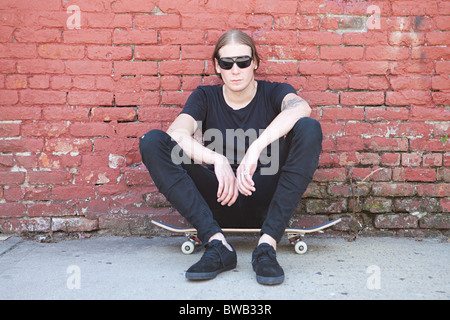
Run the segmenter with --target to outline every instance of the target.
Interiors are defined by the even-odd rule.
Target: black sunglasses
[[[225,70],[231,70],[233,66],[235,62],[239,68],[242,69],[246,68],[250,66],[253,59],[249,56],[239,56],[237,57],[228,57],[220,58],[218,59],[218,63],[221,68]]]

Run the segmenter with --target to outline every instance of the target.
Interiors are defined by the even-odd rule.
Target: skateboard
[[[319,232],[340,222],[340,218],[308,228],[289,228],[285,229],[289,242],[294,245],[295,252],[298,254],[305,254],[307,250],[307,244],[301,240],[303,236],[308,233]],[[197,236],[197,231],[195,228],[177,227],[160,221],[152,220],[151,222],[156,225],[169,231],[177,233],[184,233],[188,240],[183,243],[180,250],[185,254],[190,254],[194,252],[195,246],[201,243]],[[224,228],[221,230],[225,233],[259,233],[261,229],[255,228]]]

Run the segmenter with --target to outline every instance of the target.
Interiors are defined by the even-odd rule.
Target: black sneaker
[[[205,244],[206,249],[201,259],[195,264],[188,269],[185,275],[188,280],[207,280],[215,278],[220,272],[227,271],[235,268],[237,263],[237,254],[233,246],[233,251],[229,251],[220,240],[214,240]]]
[[[253,269],[256,273],[256,279],[258,283],[266,285],[272,285],[281,284],[284,280],[284,271],[278,263],[276,259],[276,253],[273,247],[267,243],[263,243],[258,246],[254,249],[252,256],[252,263]]]

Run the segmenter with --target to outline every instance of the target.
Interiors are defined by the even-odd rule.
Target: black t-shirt
[[[250,145],[274,119],[281,111],[282,102],[285,96],[290,93],[296,94],[295,90],[290,84],[262,81],[257,81],[258,83],[256,95],[248,105],[243,108],[236,110],[232,109],[226,102],[223,95],[223,85],[203,86],[199,86],[189,97],[181,113],[185,113],[191,115],[198,123],[199,129],[201,129],[203,134],[203,145],[217,152],[226,156],[234,168],[236,168],[244,156],[247,149]],[[271,148],[267,148],[261,154],[259,166],[267,166],[271,156]]]

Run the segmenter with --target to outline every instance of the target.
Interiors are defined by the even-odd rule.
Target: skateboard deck
[[[289,242],[295,246],[295,252],[299,254],[304,254],[307,250],[307,246],[305,242],[301,241],[301,237],[308,233],[319,232],[340,222],[341,218],[339,218],[308,228],[287,228],[285,229]],[[181,247],[182,252],[186,254],[190,254],[194,252],[195,246],[196,244],[200,244],[201,242],[197,237],[197,231],[195,228],[177,227],[160,221],[152,220],[151,222],[157,226],[172,232],[179,233],[184,233],[188,239]],[[261,229],[257,228],[222,228],[223,233],[259,233]]]

